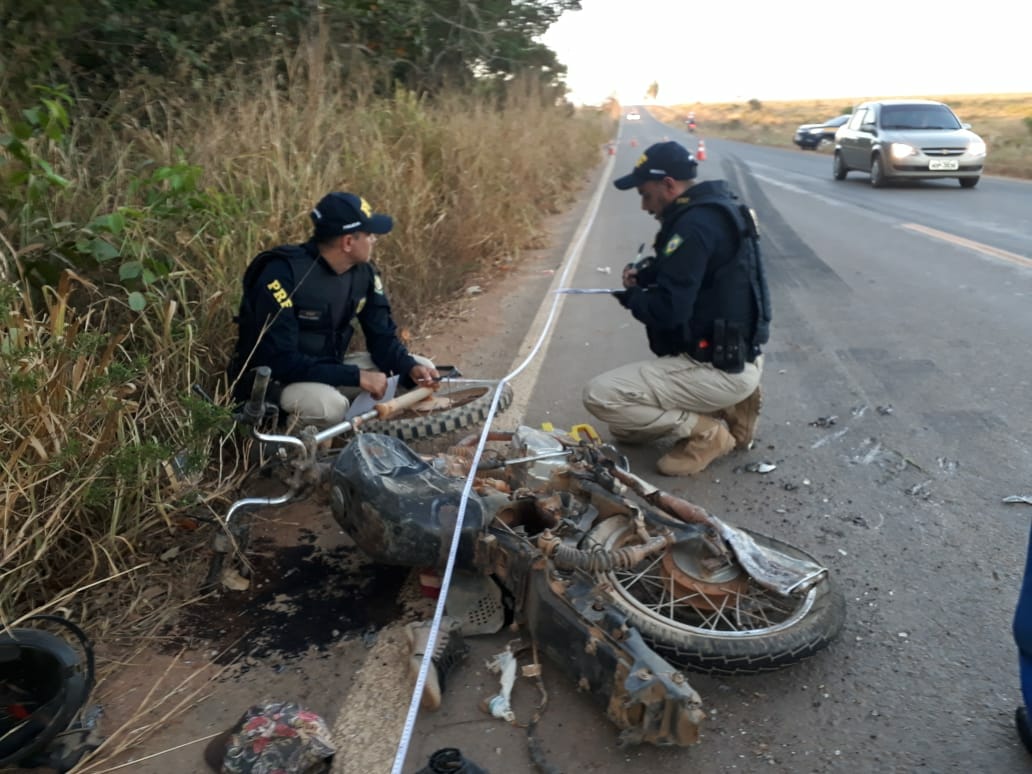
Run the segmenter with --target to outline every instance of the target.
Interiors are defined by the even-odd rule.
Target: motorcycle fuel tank
[[[340,526],[371,559],[387,564],[417,567],[435,567],[444,565],[458,516],[464,480],[443,474],[421,458],[399,438],[372,433],[358,435],[336,458],[331,477],[331,505],[334,517]],[[483,509],[477,497],[471,495],[464,511],[457,566],[471,566],[475,542],[484,522]]]

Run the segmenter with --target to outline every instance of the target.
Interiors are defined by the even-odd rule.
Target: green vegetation
[[[661,120],[683,129],[683,116],[689,111],[695,111],[700,136],[733,140],[778,147],[795,148],[792,138],[797,126],[803,123],[818,123],[844,113],[851,113],[854,105],[876,96],[854,98],[762,102],[753,98],[746,103],[699,103],[669,107],[650,107],[651,111]],[[1032,117],[1029,113],[1032,95],[1025,94],[990,95],[922,96],[945,102],[987,142],[988,150],[986,170],[988,174],[1032,178]]]
[[[8,91],[21,98],[32,83],[74,81],[80,93],[105,103],[115,91],[146,83],[158,90],[203,91],[243,74],[237,66],[267,61],[319,35],[332,42],[337,56],[331,65],[350,78],[360,71],[376,73],[375,89],[390,93],[397,84],[421,94],[457,86],[501,93],[505,82],[516,75],[531,76],[560,95],[564,69],[553,52],[536,40],[566,10],[578,10],[579,0],[391,0],[390,4],[369,0],[227,0],[215,4],[201,0],[64,0],[60,3],[5,3],[0,16],[5,46],[0,74]],[[359,79],[353,86],[365,89],[369,84]],[[289,66],[285,61],[278,70],[282,76]]]
[[[517,260],[522,249],[539,244],[544,215],[564,209],[599,158],[599,147],[613,133],[612,115],[576,113],[555,96],[561,87],[546,52],[517,45],[567,3],[480,3],[481,18],[435,28],[432,18],[456,19],[443,2],[391,3],[389,14],[370,2],[323,2],[317,18],[303,16],[310,3],[124,3],[108,0],[105,14],[86,2],[30,7],[4,23],[9,52],[0,63],[0,356],[4,493],[0,529],[0,623],[11,624],[30,612],[61,607],[105,631],[137,626],[164,608],[154,583],[195,587],[201,578],[167,562],[178,546],[205,545],[214,527],[196,528],[224,510],[245,467],[231,423],[223,370],[233,338],[239,279],[248,260],[263,247],[307,238],[311,204],[329,190],[355,190],[396,218],[395,230],[377,245],[377,257],[402,326],[419,326],[409,309],[430,308],[457,293],[470,273]],[[419,30],[420,56],[402,50],[396,36]],[[503,35],[486,35],[499,24],[489,11],[509,20]],[[196,383],[216,399],[213,405],[191,394]],[[410,24],[417,10],[427,12],[423,26]]]

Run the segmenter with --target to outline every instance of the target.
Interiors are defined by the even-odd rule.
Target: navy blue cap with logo
[[[690,151],[675,141],[667,141],[650,145],[639,158],[631,173],[615,180],[614,184],[617,189],[624,190],[636,187],[650,180],[659,180],[668,177],[678,180],[687,180],[695,178],[699,164]]]
[[[310,216],[313,222],[316,237],[322,239],[360,231],[373,234],[385,234],[392,230],[393,220],[389,215],[373,212],[372,208],[365,199],[352,193],[340,192],[332,192],[323,197],[311,211]]]

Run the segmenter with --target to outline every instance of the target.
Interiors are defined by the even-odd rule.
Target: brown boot
[[[735,446],[735,440],[723,423],[709,416],[700,415],[689,437],[678,441],[674,448],[657,461],[657,468],[661,474],[669,476],[689,476],[701,472],[714,460],[729,453]]]
[[[731,434],[735,440],[735,449],[746,450],[752,447],[757,423],[762,406],[762,391],[758,385],[752,394],[738,403],[722,411],[719,415],[726,421]]]

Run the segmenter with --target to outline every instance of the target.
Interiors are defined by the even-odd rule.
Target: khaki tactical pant
[[[600,420],[607,423],[614,440],[632,443],[645,443],[668,437],[678,440],[689,437],[700,414],[710,415],[734,405],[749,396],[759,385],[762,371],[762,355],[753,363],[747,363],[742,373],[730,374],[684,354],[628,364],[599,375],[590,381],[583,391],[583,402],[587,410]]]
[[[280,406],[291,415],[291,423],[310,424],[322,427],[329,427],[343,421],[353,399],[363,391],[357,386],[338,387],[323,383],[313,382],[295,382],[284,387],[280,399]],[[356,352],[346,355],[343,359],[344,364],[356,366],[362,370],[377,370],[369,352]],[[419,364],[433,368],[434,364],[429,359],[416,355],[412,355]]]

